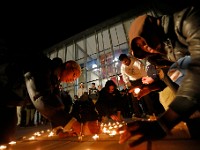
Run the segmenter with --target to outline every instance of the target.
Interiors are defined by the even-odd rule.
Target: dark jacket
[[[108,93],[105,87],[99,92],[99,97],[95,105],[98,112],[100,116],[100,117],[105,116],[110,117],[112,115],[116,115],[117,113],[117,111],[121,111],[123,108],[121,95],[119,90],[117,89],[112,93]]]
[[[2,93],[0,98],[5,100],[0,103],[0,105],[14,107],[22,104],[18,103],[25,98],[18,94],[16,94],[18,89],[23,88],[27,89],[32,102],[35,107],[43,116],[51,121],[53,127],[58,126],[65,126],[72,117],[64,111],[64,105],[58,95],[59,94],[54,91],[58,91],[59,80],[57,78],[53,73],[55,68],[53,61],[44,55],[39,53],[40,54],[34,53],[36,54],[26,54],[14,57],[5,67],[4,72],[7,81],[3,83],[5,84],[0,84],[0,88]]]
[[[166,55],[161,55],[162,60],[167,60],[175,63],[178,59],[187,55],[191,55],[191,62],[187,68],[187,72],[176,94],[176,97],[169,107],[177,113],[182,116],[187,118],[195,111],[200,108],[200,84],[198,84],[200,77],[200,9],[198,8],[190,7],[175,13],[171,16],[164,15],[156,19],[159,19],[161,23],[161,26],[156,26],[154,23],[158,21],[152,17],[151,22],[143,21],[143,25],[138,29],[138,33],[134,33],[133,37],[140,36],[144,37],[149,45],[153,48],[152,38],[152,34],[158,36],[165,45],[165,49]],[[151,59],[152,63],[153,63],[159,66],[161,62],[157,61],[159,59]],[[151,32],[155,30],[157,32]]]

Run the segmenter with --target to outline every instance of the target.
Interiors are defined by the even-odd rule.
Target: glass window
[[[127,42],[126,37],[126,35],[123,28],[123,26],[120,22],[120,24],[116,25],[111,28],[110,29],[111,39],[112,37],[111,41],[112,40],[113,47],[119,46],[122,42],[123,43]]]
[[[73,83],[67,83],[65,88],[69,89],[73,96],[77,93],[77,90],[81,81],[85,84],[85,87],[90,87],[91,83],[95,82],[96,86],[101,85],[103,88],[108,79],[114,80],[119,87],[124,84],[121,78],[121,72],[120,68],[122,63],[118,59],[120,54],[124,53],[125,54],[129,54],[129,50],[128,37],[128,33],[131,23],[134,18],[127,19],[129,20],[119,22],[109,27],[98,29],[94,29],[94,34],[83,33],[78,41],[73,39],[70,44],[65,47],[60,47],[56,49],[52,52],[48,54],[50,58],[59,57],[63,59],[63,61],[71,60],[75,60],[81,67],[82,73],[80,77]],[[70,43],[68,39],[67,43]],[[56,50],[59,49],[59,51]]]
[[[95,69],[87,71],[87,82],[92,81],[99,79],[100,73],[99,75],[99,70],[98,69]]]
[[[106,65],[102,65],[99,70],[100,70],[100,74],[102,79],[107,78],[107,70]]]
[[[52,59],[56,57],[57,57],[57,51],[53,51],[55,52],[51,52],[49,56],[50,59]]]
[[[69,60],[75,60],[75,47],[74,49],[75,45],[73,44],[68,46],[67,45],[66,56],[66,61]]]
[[[59,49],[58,53],[58,57],[62,59],[64,63],[65,61],[65,47],[61,48],[63,49]]]
[[[101,45],[102,49],[103,50],[107,49],[111,47],[110,45],[110,41],[108,29],[104,30],[103,30],[100,35],[102,39],[101,43],[99,40],[99,45]]]
[[[86,66],[87,70],[92,70],[90,69],[96,68],[100,65],[97,64],[97,59],[92,59],[94,60],[87,61]]]
[[[94,56],[92,55],[97,53],[97,46],[95,38],[95,35],[94,35],[92,36],[91,36],[87,38],[86,37],[87,49],[87,54],[90,56]]]
[[[83,58],[87,55],[86,52],[85,48],[84,47],[84,40],[80,40],[82,41],[78,41],[76,44],[76,53],[77,51],[76,59],[78,59],[78,60]]]
[[[113,53],[112,53],[111,49],[107,50],[105,52],[106,59],[106,63],[107,65],[112,63],[114,59]]]

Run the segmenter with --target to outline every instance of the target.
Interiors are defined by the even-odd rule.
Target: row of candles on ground
[[[111,136],[113,136],[117,134],[117,131],[116,130],[121,127],[126,123],[124,122],[120,122],[122,123],[116,122],[112,122],[114,123],[108,122],[110,123],[101,123],[101,128],[102,132]],[[42,136],[40,135],[44,133],[44,131],[42,131],[40,132],[33,133],[35,134],[28,139],[31,140],[35,140],[36,136]],[[48,137],[50,137],[54,136],[54,133],[52,131],[48,130],[46,131],[49,132]],[[96,134],[92,137],[94,140],[98,140],[99,139],[99,135],[97,134]],[[82,141],[82,139],[84,135],[82,135],[82,132],[81,132],[79,136],[78,135],[78,140],[81,141]],[[0,150],[6,149],[8,147],[5,145],[0,145]],[[134,92],[137,94],[140,92],[140,88],[135,88]],[[16,142],[15,141],[11,141],[11,142],[7,144],[12,145],[16,144]],[[81,130],[82,130],[82,126],[83,127],[81,123]],[[23,137],[24,140],[27,137]]]
[[[112,137],[113,135],[114,137],[117,133],[117,129],[121,127],[126,124],[123,120],[122,122],[114,122],[110,123],[112,122],[105,123],[101,123],[101,125],[100,125],[102,133],[107,134]],[[98,134],[96,134],[93,136],[92,137],[95,141],[98,140],[100,139],[98,138],[100,138]],[[81,131],[78,137],[78,140],[81,141],[82,141],[84,135],[82,135]],[[82,125],[81,128],[82,130]],[[121,134],[120,132],[119,134]]]
[[[124,121],[122,122],[115,122],[101,123],[101,125],[100,125],[102,133],[107,134],[110,136],[113,136],[117,134],[117,131],[116,130],[126,124],[125,123]],[[42,130],[43,131],[37,132],[35,132],[30,138],[29,136],[28,140],[34,140],[38,137],[39,137],[46,132]],[[47,131],[48,135],[46,136],[51,137],[55,135],[54,132],[48,129]],[[97,134],[96,134],[93,136],[91,137],[95,140],[98,140],[99,139],[99,135]],[[0,145],[0,150],[3,150],[7,148],[7,146],[5,145]],[[15,145],[16,143],[16,141],[12,141],[7,144],[9,145]],[[84,135],[82,135],[80,136],[79,134],[78,138],[79,142],[80,140],[81,142]],[[23,139],[27,139],[25,136],[24,135]]]
[[[41,130],[43,131],[38,132],[40,131],[34,133],[31,137],[28,138],[28,140],[34,140],[37,138],[35,137],[40,137],[41,135],[45,133],[45,131]],[[51,137],[55,134],[49,129],[47,130],[48,136],[49,137]],[[5,145],[0,145],[0,150],[3,150],[7,148],[7,146]],[[7,144],[9,145],[14,145],[18,142],[14,141],[12,141]],[[25,135],[22,139],[27,139]]]
[[[100,127],[101,126],[102,133],[107,134],[112,137],[113,135],[114,137],[117,133],[117,129],[121,127],[126,124],[123,120],[122,122],[116,122],[110,123],[112,122],[106,123],[101,123]],[[98,140],[99,139],[99,135],[97,134],[96,133],[93,137],[94,140]]]

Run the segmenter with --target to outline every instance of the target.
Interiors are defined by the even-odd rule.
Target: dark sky
[[[139,5],[144,5],[144,8],[146,3],[150,3],[154,1],[160,1],[158,0],[142,0],[138,1],[132,0],[127,0],[119,1],[121,0],[109,1],[110,0],[80,1],[82,0],[66,1],[62,0],[62,2],[56,1],[47,1],[45,2],[33,0],[34,1],[15,2],[11,2],[0,4],[0,39],[4,39],[3,40],[10,51],[18,52],[23,51],[41,51],[54,45],[88,28],[98,24],[106,20],[116,16],[122,13],[126,12]],[[2,44],[1,40],[0,42],[1,46]],[[165,0],[168,2],[169,0]]]
[[[93,5],[82,4],[77,1],[68,5],[67,2],[45,3],[47,4],[34,3],[26,4],[28,3],[5,4],[0,6],[2,10],[1,9],[0,16],[0,38],[5,40],[8,47],[13,51],[24,51],[31,50],[38,51],[43,50],[52,46],[57,43],[70,37],[76,34],[105,20],[125,12],[131,8],[124,5],[117,3],[112,7],[106,3],[102,4],[98,4],[94,1]]]

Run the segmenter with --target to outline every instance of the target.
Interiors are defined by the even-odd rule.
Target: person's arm
[[[131,86],[131,84],[129,80],[129,76],[127,74],[126,76],[125,69],[125,65],[124,67],[122,64],[121,69],[122,78],[125,84],[129,87]]]
[[[157,70],[155,66],[150,64],[150,65],[147,66],[147,76],[150,77],[155,81],[159,80],[159,78]]]
[[[134,65],[137,66],[140,71],[141,76],[146,76],[147,74],[144,63],[143,62],[135,58],[133,59],[136,59],[136,60]]]
[[[184,10],[174,15],[173,21],[175,19],[176,33],[185,45],[187,41],[188,48],[191,55],[191,62],[187,69],[187,72],[176,94],[175,98],[169,106],[169,109],[161,116],[157,120],[153,121],[139,121],[131,122],[129,125],[125,126],[125,129],[123,133],[120,137],[119,143],[123,143],[133,136],[138,135],[138,134],[143,135],[139,139],[130,144],[133,146],[139,144],[146,140],[159,139],[163,137],[176,125],[181,121],[189,118],[199,107],[200,99],[199,101],[200,93],[200,84],[198,84],[200,76],[200,54],[199,56],[200,48],[200,10],[192,7]]]
[[[41,114],[42,115],[50,121],[54,132],[60,137],[63,137],[70,136],[69,132],[73,131],[77,134],[79,134],[81,129],[81,124],[74,118],[68,113],[64,111],[64,107],[61,101],[58,96],[52,93],[51,86],[44,80],[49,78],[48,77],[40,79],[39,79],[30,72],[28,72],[24,74],[26,85],[30,98],[36,108]],[[96,121],[89,121],[91,122],[86,122],[83,126],[83,131],[85,135],[90,134],[99,133],[99,124],[96,123]],[[41,89],[40,86],[40,85],[47,88]],[[44,86],[45,82],[48,85]],[[40,81],[39,83],[35,81]]]
[[[199,100],[200,94],[200,86],[199,82],[200,76],[200,54],[199,56],[200,48],[200,10],[193,7],[186,9],[183,11],[174,15],[174,19],[179,23],[181,22],[177,28],[177,32],[178,32],[182,35],[181,39],[183,36],[186,42],[187,40],[188,49],[190,53],[191,59],[191,61],[188,67],[185,75],[177,92],[175,98],[169,107],[173,110],[178,114],[184,118],[189,116],[198,108],[196,107],[200,102],[200,98]],[[178,16],[183,16],[184,13],[184,18]],[[184,21],[183,21],[179,19],[184,19]]]
[[[135,96],[133,97],[137,97],[138,100],[142,97],[148,94],[153,91],[162,91],[166,86],[166,84],[161,80],[157,80],[159,81],[154,82],[151,84],[143,84],[139,86],[137,86],[130,88],[129,93],[131,93]],[[140,88],[140,91],[137,93],[135,93],[135,89],[136,87]]]
[[[54,127],[59,126],[65,126],[72,118],[73,117],[64,111],[64,106],[61,100],[58,96],[53,93],[52,94],[51,84],[47,81],[45,80],[48,80],[48,76],[47,78],[42,78],[42,76],[39,77],[30,72],[28,72],[24,74],[26,86],[31,100],[34,105],[39,112],[46,118],[52,122],[52,126]]]
[[[140,144],[145,141],[152,140],[157,140],[163,138],[167,135],[169,135],[172,128],[182,120],[181,116],[179,115],[171,109],[168,109],[163,115],[158,118],[150,119],[145,119],[137,120],[130,122],[126,123],[128,124],[118,129],[118,132],[123,131],[121,135],[120,136],[119,142],[120,144],[125,142],[132,137],[133,137],[135,136],[134,140],[128,144],[131,146],[131,147]]]
[[[163,81],[172,91],[175,95],[177,91],[179,87],[180,86],[171,80],[171,79],[167,74],[168,69],[166,69],[166,70],[162,68],[163,69],[158,69],[158,73],[159,79]]]
[[[96,103],[95,104],[96,110],[97,110],[100,117],[105,116],[106,116],[106,113],[104,108],[105,108],[103,103],[101,99],[101,95],[100,95]]]

